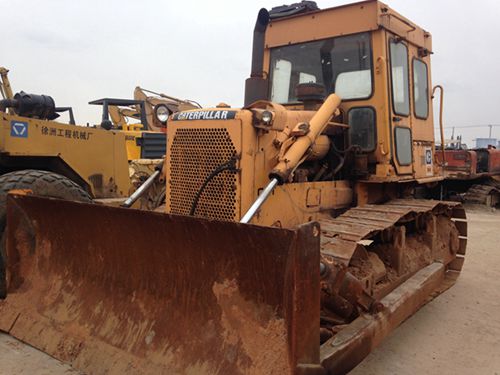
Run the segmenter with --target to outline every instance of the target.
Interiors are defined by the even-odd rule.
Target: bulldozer
[[[224,105],[172,113],[167,130],[165,214],[36,197],[21,191],[8,196],[7,261],[7,297],[0,305],[0,329],[88,374],[344,374],[353,368],[393,330],[430,300],[454,284],[463,266],[467,240],[467,221],[461,203],[437,200],[433,193],[444,180],[443,168],[436,159],[431,93],[430,60],[433,42],[429,33],[378,0],[371,0],[321,10],[311,1],[259,11],[254,31],[251,75],[245,82],[245,105],[240,109]]]

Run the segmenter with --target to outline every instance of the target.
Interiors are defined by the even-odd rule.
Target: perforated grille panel
[[[170,212],[174,214],[181,214],[186,215],[190,212],[195,196],[206,179],[216,168],[230,160],[236,153],[236,148],[226,128],[211,128],[207,129],[193,128],[179,128],[175,132],[171,147],[169,158],[170,178],[168,184],[169,193]],[[236,220],[236,201],[237,177],[235,173],[228,171],[224,171],[212,179],[203,192],[200,198],[195,212],[195,216],[231,221]]]

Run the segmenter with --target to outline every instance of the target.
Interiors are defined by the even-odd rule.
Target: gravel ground
[[[378,349],[372,352],[350,375],[406,375],[423,374],[427,375],[468,374],[500,375],[500,212],[492,212],[482,208],[468,208],[469,238],[466,262],[457,284],[438,298],[428,304],[399,327]],[[79,374],[68,366],[4,334],[0,335],[0,375],[46,375]]]

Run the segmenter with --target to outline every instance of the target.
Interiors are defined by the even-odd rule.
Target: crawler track
[[[474,185],[466,192],[465,197],[465,201],[468,203],[479,204],[483,204],[492,207],[498,206],[500,203],[500,182],[494,180],[490,180],[483,184],[478,184]]]
[[[467,224],[464,210],[459,203],[421,200],[395,200],[382,205],[368,205],[351,209],[339,217],[320,221],[322,234],[321,249],[324,261],[346,270],[339,272],[344,277],[344,271],[350,277],[354,276],[364,288],[363,296],[358,299],[356,307],[351,308],[353,287],[350,292],[337,287],[340,292],[335,297],[335,304],[322,302],[322,315],[321,324],[322,336],[321,357],[322,365],[334,374],[347,372],[363,359],[384,337],[428,301],[451,286],[457,278],[463,266],[467,239]],[[329,286],[341,284],[336,274]],[[330,297],[335,286],[329,289]]]

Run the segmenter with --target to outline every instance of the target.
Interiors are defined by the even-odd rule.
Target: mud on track
[[[469,224],[469,234],[466,260],[460,277],[455,285],[423,308],[399,327],[378,349],[372,352],[350,375],[406,375],[421,374],[430,375],[481,374],[500,375],[500,211],[493,212],[483,207],[466,207]]]

